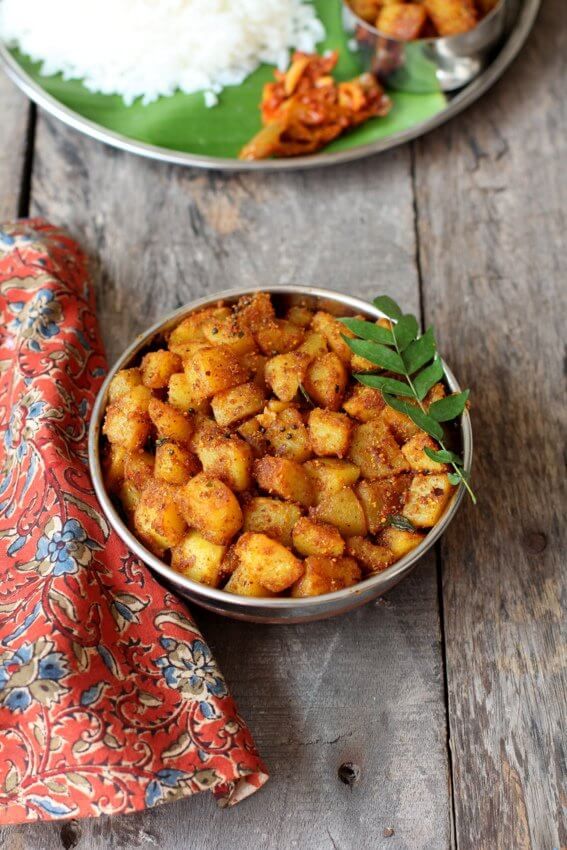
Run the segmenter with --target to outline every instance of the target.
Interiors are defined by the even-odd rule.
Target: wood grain
[[[27,149],[27,131],[31,108],[27,99],[1,71],[0,73],[0,102],[2,113],[0,135],[0,221],[12,218],[18,214],[22,188],[23,172]]]
[[[451,845],[445,708],[436,573],[432,558],[383,602],[326,623],[280,628],[239,624],[196,612],[273,775],[265,790],[233,811],[218,811],[207,795],[139,815],[82,823],[77,826],[79,847],[133,847],[154,842],[164,850],[186,847],[207,849],[233,847],[387,848],[397,850],[447,850]],[[419,310],[419,289],[415,258],[415,229],[409,148],[353,167],[308,174],[229,176],[169,168],[106,149],[41,116],[38,124],[32,192],[32,210],[70,228],[92,255],[102,326],[110,354],[115,357],[132,337],[161,314],[200,295],[227,287],[272,282],[314,283],[369,297],[386,289],[413,310]],[[60,824],[14,829],[25,849],[61,847]],[[339,782],[337,770],[346,761],[361,767],[360,782],[352,789]]]
[[[565,420],[562,367],[567,299],[565,240],[567,185],[565,163],[567,23],[562,0],[548,0],[531,39],[515,67],[485,100],[417,147],[416,176],[420,250],[427,318],[436,323],[446,353],[457,374],[473,390],[476,451],[474,482],[480,498],[478,509],[466,508],[460,517],[459,532],[446,535],[443,545],[443,588],[451,737],[455,790],[457,845],[460,850],[550,850],[567,846],[566,822],[561,820],[560,788],[565,779],[564,745],[566,678],[565,610],[561,605],[565,558],[564,515],[566,497],[563,449]]]

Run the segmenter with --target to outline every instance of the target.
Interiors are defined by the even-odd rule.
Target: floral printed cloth
[[[209,789],[224,803],[234,804],[260,787],[268,776],[206,643],[184,607],[154,580],[110,529],[94,497],[87,466],[87,422],[106,369],[84,257],[72,240],[45,222],[36,220],[0,228],[0,670],[0,823],[129,812]]]

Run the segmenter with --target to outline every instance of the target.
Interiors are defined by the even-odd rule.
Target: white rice
[[[204,91],[206,105],[214,106],[223,87],[239,84],[263,62],[286,68],[291,48],[313,53],[317,44],[324,36],[324,29],[309,0],[0,0],[0,38],[41,63],[41,73],[47,76],[61,71],[66,79],[81,79],[89,91],[121,95],[128,106],[138,97],[146,104],[180,90],[186,93]]]

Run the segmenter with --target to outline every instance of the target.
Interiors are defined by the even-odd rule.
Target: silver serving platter
[[[412,127],[371,143],[343,151],[318,154],[290,159],[276,159],[253,162],[181,152],[137,141],[105,128],[73,111],[51,96],[25,72],[4,45],[0,43],[0,61],[8,74],[21,89],[43,109],[70,126],[86,135],[120,149],[153,159],[174,164],[226,171],[287,171],[336,165],[374,155],[421,136],[452,118],[470,105],[492,86],[514,59],[524,44],[537,15],[542,0],[512,0],[507,34],[500,50],[484,72],[465,88],[450,99],[445,109],[428,119]]]
[[[464,494],[464,487],[457,488],[443,516],[418,547],[384,571],[344,590],[309,598],[254,598],[236,595],[195,582],[178,573],[148,550],[127,527],[104,485],[101,462],[101,438],[109,385],[118,370],[137,364],[140,355],[163,340],[164,335],[189,314],[200,308],[222,301],[233,304],[240,296],[259,291],[270,292],[279,312],[297,303],[326,310],[337,316],[362,314],[374,320],[383,316],[375,307],[357,298],[328,290],[302,286],[268,286],[261,288],[228,290],[195,301],[177,310],[155,324],[136,338],[114,365],[101,388],[94,407],[89,430],[89,464],[94,487],[101,506],[111,525],[131,551],[171,585],[178,594],[214,612],[237,619],[265,623],[289,623],[318,620],[347,612],[380,596],[403,579],[443,533],[454,516]],[[461,419],[460,433],[465,471],[470,472],[473,452],[471,422],[466,410]],[[446,380],[451,391],[459,392],[460,388],[454,376],[444,362]]]

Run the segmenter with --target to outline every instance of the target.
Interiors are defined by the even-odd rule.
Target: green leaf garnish
[[[315,403],[311,398],[309,394],[305,388],[302,383],[299,383],[299,389],[301,393],[305,399],[312,407],[316,407]]]
[[[402,316],[394,326],[393,333],[398,351],[402,352],[416,339],[419,329],[416,318],[412,314],[407,314]]]
[[[385,401],[392,408],[406,415],[422,430],[439,441],[443,439],[443,429],[438,423],[419,408],[407,402],[405,402],[393,396],[383,392],[382,394]]]
[[[424,447],[424,452],[430,459],[440,463],[453,463],[459,466],[462,466],[462,461],[460,457],[452,452],[444,449],[436,451],[431,449],[428,447]]]
[[[386,295],[382,295],[373,300],[373,305],[381,312],[390,319],[399,320],[403,314],[401,309],[397,303],[390,297]]]
[[[465,408],[470,393],[469,389],[459,393],[454,393],[431,404],[429,408],[429,413],[436,421],[440,422],[449,421],[454,419],[462,414]]]
[[[417,530],[410,521],[402,515],[395,514],[390,516],[389,516],[386,522],[386,526],[391,526],[399,530],[411,532],[415,532]]]
[[[459,485],[461,482],[461,480],[466,481],[466,477],[454,472],[450,472],[447,477],[450,483],[455,486]],[[476,501],[473,497],[473,502],[477,503]]]
[[[426,333],[410,344],[403,354],[404,363],[408,374],[411,375],[420,369],[434,357],[436,350],[436,343],[432,327],[427,329]]]
[[[386,377],[370,374],[358,374],[354,377],[362,384],[391,394],[413,398],[414,394],[410,387],[401,381]]]
[[[442,379],[444,375],[443,367],[440,358],[435,357],[434,361],[420,372],[417,375],[413,380],[413,382],[418,399],[422,401],[432,387]]]
[[[390,330],[363,320],[352,318],[342,318],[338,320],[359,337],[360,339],[369,340],[387,345],[393,346],[395,343],[393,335]]]
[[[404,364],[400,355],[395,351],[381,344],[366,340],[352,339],[342,336],[354,353],[368,360],[374,364],[384,369],[400,374],[404,374]]]

